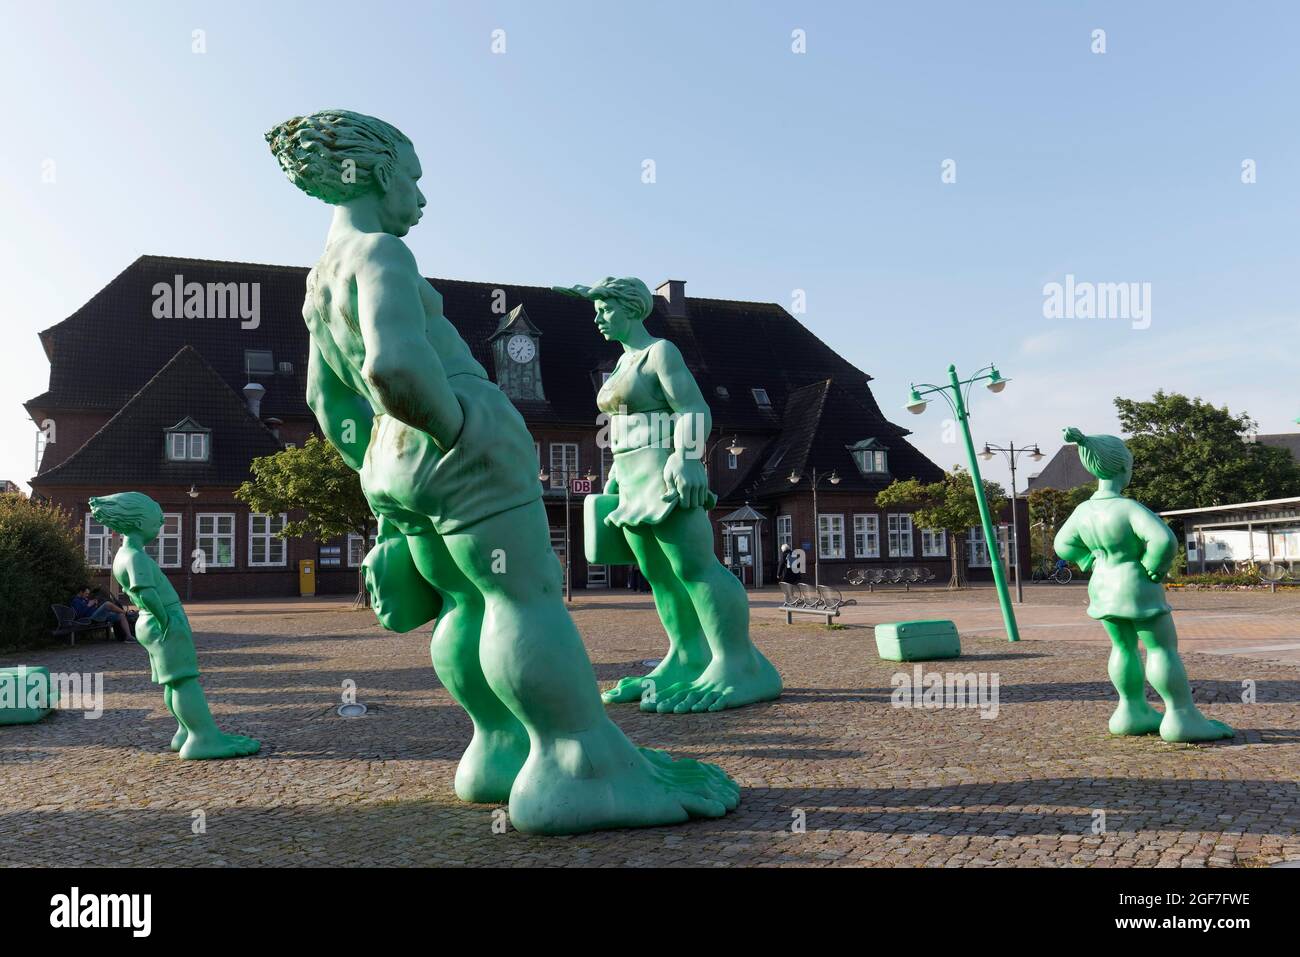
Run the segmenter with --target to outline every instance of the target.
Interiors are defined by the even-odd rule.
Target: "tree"
[[[1030,538],[1032,562],[1036,565],[1049,557],[1051,544],[1056,532],[1079,504],[1091,496],[1094,490],[1093,485],[1082,485],[1072,489],[1039,488],[1030,492],[1027,498],[1031,526],[1041,523],[1045,528],[1036,536],[1031,529]]]
[[[303,446],[286,448],[272,455],[256,458],[251,464],[252,479],[243,483],[234,495],[255,511],[268,514],[297,513],[301,516],[285,523],[281,538],[309,536],[322,540],[354,533],[367,543],[374,518],[361,486],[358,474],[346,463],[333,445],[311,435]],[[359,568],[357,604],[368,605],[368,594]]]
[[[1155,511],[1203,507],[1300,495],[1300,469],[1286,449],[1252,443],[1247,438],[1258,426],[1245,412],[1239,415],[1196,398],[1157,390],[1149,401],[1115,398],[1115,403],[1127,443],[1134,456],[1134,472],[1129,494]]]
[[[964,582],[960,557],[960,547],[969,529],[981,524],[976,496],[970,473],[960,466],[955,466],[940,482],[923,483],[915,479],[897,480],[876,495],[876,504],[882,507],[902,506],[910,508],[917,527],[943,530],[947,534],[952,571],[949,588],[960,588]],[[1005,491],[999,483],[985,480],[983,484],[991,513],[996,516],[1008,500]]]
[[[50,605],[68,603],[78,589],[91,578],[74,520],[70,514],[51,505],[33,503],[20,493],[0,494],[0,604],[6,611],[0,618],[0,649],[15,649],[35,646],[47,640],[54,623]]]

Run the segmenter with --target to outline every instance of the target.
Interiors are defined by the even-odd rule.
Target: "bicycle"
[[[1045,560],[1031,574],[1031,582],[1041,582],[1052,581],[1059,584],[1069,584],[1073,578],[1073,572],[1068,563],[1058,559],[1055,563]]]

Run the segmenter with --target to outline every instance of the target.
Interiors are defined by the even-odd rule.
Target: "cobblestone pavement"
[[[787,691],[780,701],[716,715],[650,716],[624,705],[610,711],[636,743],[718,762],[744,786],[741,806],[723,820],[553,839],[494,832],[494,807],[462,805],[451,791],[455,763],[469,736],[469,721],[435,680],[424,636],[391,636],[337,601],[194,605],[193,616],[209,700],[223,727],[262,738],[263,752],[251,760],[182,763],[166,749],[172,729],[140,646],[98,642],[0,658],[0,665],[45,664],[54,672],[104,672],[106,712],[96,721],[65,710],[36,725],[0,727],[0,853],[9,865],[562,865],[1260,866],[1300,857],[1300,667],[1255,654],[1184,654],[1198,704],[1239,730],[1234,740],[1202,746],[1109,737],[1105,726],[1115,698],[1106,676],[1106,644],[1082,614],[1081,592],[1027,590],[1025,641],[1012,646],[999,637],[991,592],[870,595],[832,631],[811,623],[786,624],[771,593],[754,596],[754,638],[784,674]],[[982,672],[999,679],[997,716],[986,720],[977,709],[891,708],[892,676],[913,667],[878,660],[869,623],[894,618],[953,617],[964,631],[962,661],[926,663],[925,670]],[[641,670],[666,644],[647,596],[615,592],[575,598],[574,611],[602,683]],[[1300,602],[1290,596],[1177,595],[1185,632],[1244,649],[1300,636]],[[371,711],[361,719],[336,716],[341,686],[350,678]],[[1245,681],[1254,682],[1255,704],[1241,701]]]

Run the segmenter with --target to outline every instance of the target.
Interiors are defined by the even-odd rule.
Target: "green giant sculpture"
[[[1099,480],[1097,491],[1074,511],[1057,534],[1054,546],[1060,558],[1078,563],[1085,572],[1090,570],[1088,615],[1102,621],[1113,643],[1108,672],[1121,699],[1108,724],[1112,735],[1160,734],[1166,741],[1191,742],[1234,737],[1235,731],[1224,723],[1206,718],[1194,705],[1187,676],[1177,648],[1177,634],[1162,583],[1178,550],[1176,536],[1154,512],[1122,494],[1132,477],[1132,455],[1119,438],[1107,435],[1085,435],[1074,427],[1064,429],[1065,442],[1077,444],[1081,463]],[[1163,715],[1146,702],[1143,679],[1149,680],[1167,707]],[[1139,649],[1139,641],[1147,650],[1145,676]]]
[[[250,737],[223,733],[215,723],[199,681],[199,670],[189,622],[176,591],[145,548],[157,537],[165,519],[161,508],[153,499],[137,491],[90,498],[90,512],[96,521],[125,537],[113,560],[112,575],[141,612],[136,623],[136,637],[149,653],[152,681],[165,686],[164,703],[179,725],[169,746],[183,759],[219,759],[243,757],[258,752],[261,743]]]
[[[604,493],[618,497],[606,515],[588,514],[598,525],[592,542],[599,552],[605,527],[623,539],[650,586],[670,644],[668,653],[648,675],[624,677],[602,696],[606,703],[640,701],[642,710],[663,713],[718,711],[777,698],[782,690],[781,676],[750,640],[748,599],[742,584],[715,557],[713,531],[707,512],[715,503],[702,460],[711,426],[711,413],[679,350],[672,342],[652,336],[643,325],[654,300],[640,279],[608,277],[595,286],[555,287],[559,291],[585,298],[595,303],[595,324],[605,339],[622,344],[623,354],[597,395],[597,407],[609,417],[608,435],[614,458]],[[588,554],[588,560],[601,562],[600,554]]]
[[[536,471],[536,450],[521,416],[487,374],[445,315],[440,294],[423,278],[402,238],[422,217],[421,165],[409,138],[384,121],[347,111],[333,110],[288,120],[266,134],[272,151],[294,185],[335,208],[324,252],[308,277],[303,314],[310,333],[308,400],[326,436],[355,470],[385,532],[382,551],[366,570],[385,623],[412,627],[437,614],[430,650],[437,676],[474,721],[474,734],[455,775],[456,793],[466,802],[508,802],[511,821],[521,831],[553,834],[680,822],[695,816],[719,817],[738,804],[739,787],[716,766],[633,746],[605,714],[581,637],[566,611]],[[397,614],[413,604],[425,614]]]

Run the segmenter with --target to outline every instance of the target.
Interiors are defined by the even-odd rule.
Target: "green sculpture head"
[[[618,278],[607,277],[594,286],[553,287],[557,291],[594,301],[596,310],[595,321],[598,330],[607,341],[625,342],[634,326],[641,324],[653,309],[653,299],[649,289],[640,279],[633,277]]]
[[[1120,438],[1109,435],[1086,435],[1073,426],[1064,429],[1064,442],[1077,445],[1081,464],[1093,475],[1103,482],[1110,482],[1117,491],[1123,490],[1131,481],[1133,460],[1132,454]]]
[[[306,193],[331,205],[365,208],[374,214],[382,230],[401,238],[419,221],[426,201],[417,184],[423,174],[411,140],[393,126],[376,118],[346,110],[327,110],[281,122],[264,136],[288,179]]]
[[[90,512],[97,522],[123,535],[140,535],[146,545],[158,536],[164,520],[163,512],[160,506],[148,496],[138,492],[124,492],[106,496],[89,498]]]

